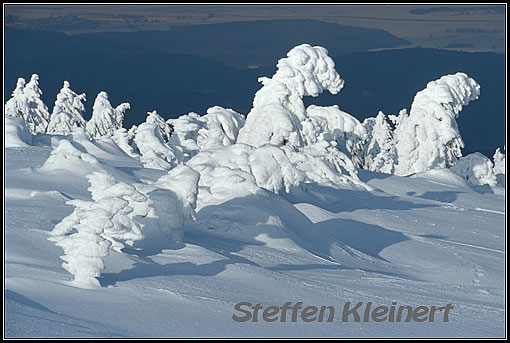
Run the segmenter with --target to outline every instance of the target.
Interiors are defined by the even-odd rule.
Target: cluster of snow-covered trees
[[[52,232],[53,238],[64,250],[64,267],[74,275],[75,283],[85,287],[98,285],[97,278],[110,248],[119,251],[125,246],[143,238],[148,218],[164,233],[179,240],[179,230],[186,221],[193,218],[199,201],[222,201],[234,193],[239,195],[252,193],[262,189],[277,193],[312,182],[370,188],[358,179],[356,167],[401,176],[447,167],[473,185],[498,183],[497,174],[505,174],[505,154],[498,149],[491,160],[479,153],[462,156],[463,143],[456,121],[461,108],[479,97],[481,87],[464,73],[447,75],[428,83],[425,89],[417,93],[409,111],[404,109],[397,115],[386,115],[382,112],[361,122],[335,105],[327,107],[311,105],[305,109],[303,96],[317,96],[326,90],[336,95],[345,85],[326,49],[304,44],[291,49],[286,57],[278,61],[276,73],[270,78],[260,78],[263,87],[255,94],[252,110],[245,116],[232,110],[217,106],[209,108],[204,116],[192,112],[175,119],[166,120],[155,111],[149,112],[144,122],[127,130],[122,125],[125,112],[131,107],[127,102],[113,108],[106,92],[100,92],[94,102],[91,118],[87,123],[84,118],[85,93],[80,95],[71,90],[69,82],[65,81],[50,115],[41,98],[37,75],[33,75],[28,85],[20,78],[10,100],[5,104],[5,115],[11,120],[5,128],[20,141],[30,145],[31,134],[65,135],[70,139],[61,141],[41,170],[56,168],[62,154],[94,165],[94,171],[88,175],[92,201],[72,200],[68,204],[75,206],[74,212],[59,223]],[[91,140],[108,140],[113,142],[129,156],[138,160],[147,168],[169,170],[167,174],[151,185],[120,182],[91,155],[78,151],[71,142],[77,132]]]

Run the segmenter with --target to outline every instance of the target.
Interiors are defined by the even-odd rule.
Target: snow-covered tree
[[[54,230],[50,233],[52,236],[48,238],[53,241],[64,250],[64,254],[60,258],[65,262],[61,265],[75,278],[71,282],[76,286],[82,288],[92,288],[101,286],[97,279],[104,268],[103,258],[108,256],[111,243],[101,236],[106,226],[112,225],[110,220],[108,211],[94,206],[94,202],[79,200],[75,199],[67,202],[67,204],[75,206],[74,211],[55,226]]]
[[[113,136],[116,130],[122,127],[122,123],[124,118],[124,114],[130,107],[130,103],[123,103],[114,108],[112,106],[108,98],[108,94],[102,90],[97,96],[94,103],[92,116],[86,125],[86,130],[89,137],[93,139],[96,139],[103,136]]]
[[[54,134],[64,135],[68,134],[78,127],[84,127],[86,123],[83,117],[85,111],[85,107],[83,103],[86,99],[85,93],[79,95],[72,90],[68,81],[64,81],[63,87],[57,96],[47,129],[47,133]]]
[[[166,144],[170,139],[170,137],[172,133],[172,130],[169,124],[158,114],[156,110],[151,111],[153,112],[148,112],[148,117],[147,115],[146,122],[148,123],[152,123],[157,125],[160,131],[160,134]]]
[[[495,152],[493,157],[494,163],[494,174],[498,175],[499,174],[506,174],[506,164],[505,166],[506,159],[506,155],[500,151],[500,148],[497,148]]]
[[[391,115],[393,114],[388,115],[388,118],[393,124],[396,131],[397,128],[403,120],[409,116],[409,115],[406,108],[400,110],[398,115]]]
[[[252,190],[258,187],[277,193],[283,189],[288,192],[291,187],[299,186],[307,182],[364,186],[358,179],[355,168],[348,154],[356,158],[357,143],[360,136],[366,135],[364,127],[353,117],[334,106],[328,107],[311,106],[306,110],[302,100],[304,96],[318,96],[324,89],[336,94],[343,86],[343,81],[335,70],[333,61],[327,54],[327,49],[303,44],[290,50],[286,57],[278,61],[276,73],[270,78],[259,78],[263,86],[255,95],[252,109],[248,115],[245,124],[239,131],[236,143],[231,145],[217,145],[200,151],[186,163],[199,172],[202,189],[225,189],[217,181],[217,176],[222,175],[243,188]],[[174,126],[178,138],[180,129]],[[197,123],[189,120],[188,125]]]
[[[88,288],[98,287],[100,284],[97,278],[104,267],[103,258],[107,256],[110,248],[119,252],[124,247],[123,243],[130,245],[144,237],[141,231],[142,227],[139,218],[147,216],[151,210],[151,201],[133,186],[123,182],[117,182],[112,174],[103,170],[91,173],[87,177],[90,184],[89,190],[92,195],[92,201],[87,201],[74,199],[66,203],[75,206],[74,211],[55,226],[49,239],[64,249],[64,255],[60,257],[64,260],[63,267],[74,276],[73,282],[77,287]]]
[[[161,176],[157,181],[146,188],[153,188],[148,193],[154,209],[153,216],[161,233],[173,240],[179,242],[182,240],[183,230],[184,225],[196,219],[196,215],[195,211],[198,192],[199,173],[187,166],[183,165],[179,165],[169,171],[168,174]]]
[[[16,89],[13,91],[11,99],[5,104],[5,116],[12,116],[24,119],[29,129],[32,134],[45,133],[48,124],[49,114],[47,106],[44,103],[41,98],[42,92],[39,87],[39,77],[37,74],[33,74],[30,81],[27,84],[23,78],[18,78]]]
[[[126,154],[134,158],[139,158],[140,156],[137,148],[133,141],[135,133],[137,126],[133,126],[129,131],[123,127],[116,130],[111,138]]]
[[[164,138],[162,135],[163,132],[157,122],[151,121],[150,122],[146,121],[134,129],[133,134],[134,134],[133,141],[140,155],[140,160],[146,168],[160,169],[164,170],[172,168],[183,161],[182,153],[179,148],[166,143]],[[155,117],[148,116],[147,119],[150,120]]]
[[[477,185],[486,185],[495,186],[497,183],[497,179],[494,173],[493,164],[487,157],[480,153],[476,152],[460,158],[451,169],[455,173],[465,179],[468,184]]]
[[[306,111],[302,100],[304,96],[317,96],[325,90],[333,94],[338,93],[343,86],[344,82],[334,68],[334,61],[329,57],[326,49],[322,47],[313,47],[307,44],[303,44],[290,50],[286,57],[278,61],[276,73],[271,78],[263,77],[258,80],[264,85],[255,95],[253,107],[247,117],[245,124],[239,133],[238,142],[248,144],[256,147],[266,144],[287,145],[301,147],[305,144],[302,134],[302,127],[301,122],[307,119]]]
[[[405,175],[437,168],[448,168],[454,165],[458,158],[462,156],[461,149],[464,145],[457,126],[456,119],[463,106],[467,105],[471,101],[477,99],[480,93],[480,87],[477,82],[463,73],[458,73],[451,75],[446,75],[435,81],[429,82],[424,90],[417,93],[412,104],[409,116],[403,117],[395,132],[395,147],[398,158],[395,167],[395,175]]]
[[[236,143],[239,130],[244,124],[245,120],[242,115],[230,109],[226,109],[219,106],[215,106],[208,109],[205,115],[201,116],[193,112],[175,119],[169,119],[168,123],[172,126],[174,131],[169,141],[170,145],[177,147],[182,151],[185,162],[200,150],[207,149],[218,146],[226,146]]]
[[[366,169],[390,174],[393,173],[395,154],[394,156],[393,136],[393,132],[391,127],[387,121],[385,114],[380,110],[378,114],[375,118],[366,118],[363,123],[363,125],[368,133],[368,137],[364,147],[363,158],[363,168]]]
[[[355,166],[361,167],[362,163],[362,154],[363,144],[367,138],[367,133],[365,127],[353,116],[339,109],[337,105],[326,107],[311,105],[306,109],[308,118],[301,122],[303,135],[306,145],[315,143],[321,140],[325,140],[329,142],[334,142],[334,145],[342,152],[350,157]]]

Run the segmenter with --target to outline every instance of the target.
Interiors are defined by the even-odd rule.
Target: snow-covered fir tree
[[[148,123],[152,123],[157,125],[160,131],[160,134],[166,144],[170,139],[170,137],[172,133],[172,130],[170,126],[164,119],[164,118],[159,115],[156,110],[151,111],[153,112],[148,112],[148,117],[147,115],[146,122]]]
[[[123,103],[114,108],[112,106],[108,98],[108,94],[102,90],[97,96],[94,103],[92,116],[86,125],[86,130],[89,137],[93,139],[96,139],[103,136],[113,136],[116,130],[122,127],[125,112],[130,108],[130,103]]]
[[[5,104],[5,115],[18,117],[24,119],[28,128],[32,134],[45,133],[48,125],[49,115],[48,109],[41,98],[42,92],[39,86],[39,77],[37,74],[33,74],[30,81],[27,84],[23,78],[19,78],[15,90],[13,91],[11,99]]]
[[[368,135],[368,137],[363,150],[363,168],[366,169],[390,174],[393,172],[394,158],[395,160],[393,141],[393,132],[390,125],[386,119],[386,115],[380,110],[378,114],[375,118],[366,118],[363,123]]]
[[[85,111],[85,107],[83,103],[86,99],[86,95],[84,93],[79,95],[72,90],[68,81],[64,81],[63,87],[57,96],[47,129],[47,133],[54,134],[64,135],[68,134],[78,127],[84,127],[86,123],[83,115]]]
[[[446,75],[435,81],[429,82],[424,90],[417,93],[412,104],[409,116],[402,118],[395,130],[395,147],[398,160],[395,166],[395,175],[405,175],[437,168],[448,168],[454,165],[458,158],[462,156],[461,149],[464,145],[456,121],[460,111],[471,101],[477,99],[480,93],[480,85],[464,73],[458,73],[451,75]]]

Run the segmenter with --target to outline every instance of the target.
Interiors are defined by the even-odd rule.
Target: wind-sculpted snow
[[[79,150],[67,139],[63,139],[58,142],[56,147],[51,152],[50,156],[38,170],[42,172],[49,172],[60,171],[85,173],[85,174],[102,169],[101,165],[97,158],[90,154]]]
[[[465,179],[468,184],[475,185],[487,185],[494,186],[498,183],[494,171],[494,166],[490,159],[480,153],[476,152],[460,158],[451,169],[455,173]]]
[[[123,243],[133,246],[133,242],[144,238],[141,231],[142,227],[136,217],[146,217],[149,213],[151,203],[146,196],[137,191],[135,187],[123,182],[117,182],[112,174],[105,171],[98,171],[87,175],[90,185],[89,190],[92,196],[92,201],[76,200],[71,200],[66,203],[75,206],[74,211],[57,224],[51,232],[51,240],[64,249],[64,255],[60,257],[65,261],[62,266],[74,276],[73,284],[79,287],[88,288],[101,285],[96,278],[104,267],[103,258],[107,256],[110,249],[120,252],[124,247]]]
[[[153,112],[147,112],[148,116],[146,118],[145,122],[150,123],[156,124],[158,127],[160,131],[160,135],[165,143],[169,141],[171,136],[172,130],[168,123],[158,114],[156,110],[151,111]]]
[[[252,191],[257,186],[277,194],[283,190],[289,192],[291,188],[312,182],[333,185],[357,185],[363,187],[363,183],[359,181],[355,169],[347,156],[325,141],[299,149],[287,146],[282,147],[268,144],[257,148],[244,144],[237,144],[230,146],[205,150],[200,152],[186,163],[201,174],[200,185],[211,193],[217,193],[213,190],[220,187],[216,173],[220,170],[228,169],[230,175],[227,179],[228,187],[238,187],[233,185],[239,183]]]
[[[32,135],[26,125],[26,122],[21,118],[11,116],[7,116],[4,118],[5,122],[4,136],[5,142],[5,147],[24,147],[32,145]]]
[[[477,99],[480,93],[480,87],[477,82],[463,73],[459,73],[452,75],[446,75],[435,81],[429,82],[424,90],[417,93],[412,104],[409,116],[404,118],[397,128],[395,134],[395,144],[398,161],[395,166],[395,175],[405,175],[437,168],[448,168],[454,165],[457,159],[462,156],[461,149],[464,145],[457,126],[456,119],[463,106],[467,105],[471,101]]]
[[[494,174],[505,174],[506,172],[506,161],[505,163],[506,158],[505,153],[502,153],[498,147],[495,152],[493,157],[494,163]]]
[[[5,105],[5,116],[12,116],[24,119],[27,126],[32,134],[44,133],[48,125],[49,115],[48,109],[41,98],[42,92],[39,87],[39,77],[37,74],[33,74],[29,83],[26,83],[25,79],[19,77],[15,90],[13,91],[11,99],[9,99]]]
[[[215,106],[208,109],[206,115],[200,116],[193,112],[175,119],[170,119],[167,121],[173,128],[173,133],[169,140],[171,145],[179,148],[183,151],[184,159],[187,160],[197,153],[198,151],[220,146],[227,146],[235,143],[240,129],[244,125],[245,121],[244,117],[240,114],[230,109],[225,109],[219,106]]]
[[[337,105],[326,107],[311,105],[306,109],[308,118],[302,122],[303,134],[306,144],[314,144],[321,140],[325,140],[329,142],[336,142],[336,146],[339,150],[348,155],[356,166],[362,166],[362,161],[360,156],[364,141],[367,139],[367,131],[363,125],[353,116],[339,109]]]
[[[137,128],[136,126],[133,126],[132,129],[128,130],[124,128],[121,128],[115,131],[114,135],[111,138],[117,145],[120,148],[129,156],[135,158],[139,159],[140,155],[137,151],[138,149],[134,143],[133,145],[133,140],[135,136],[135,132]]]
[[[140,160],[146,168],[161,169],[165,170],[170,169],[182,162],[182,154],[179,149],[165,143],[163,136],[162,137],[160,126],[154,122],[144,122],[137,127],[134,131],[134,136],[133,141],[136,145],[136,147],[140,154]]]
[[[195,210],[196,206],[198,190],[199,174],[191,168],[183,165],[179,165],[171,170],[166,174],[157,179],[154,183],[147,185],[138,184],[138,188],[146,194],[150,199],[153,210],[148,216],[154,219],[155,225],[163,235],[176,242],[182,242],[183,226],[195,220],[196,216]]]
[[[130,103],[123,103],[114,108],[112,106],[108,98],[108,94],[102,90],[97,96],[94,103],[92,116],[86,125],[86,130],[89,136],[94,139],[104,136],[113,136],[116,130],[122,127],[124,114],[130,107]]]
[[[64,81],[63,87],[57,96],[47,129],[47,133],[52,134],[66,135],[78,127],[85,127],[86,122],[83,117],[85,111],[85,107],[83,103],[86,99],[86,95],[84,93],[79,95],[70,89],[70,85],[68,81]]]
[[[303,44],[292,49],[288,52],[287,57],[278,61],[276,72],[272,78],[262,77],[258,80],[264,85],[255,95],[252,109],[248,115],[245,126],[239,132],[238,142],[247,144],[257,147],[268,143],[278,145],[288,145],[300,147],[304,145],[301,122],[306,120],[307,116],[302,97],[307,96],[317,96],[325,90],[329,90],[333,94],[338,93],[343,86],[344,82],[336,71],[333,60],[327,55],[327,50],[322,47],[313,47],[307,44]]]

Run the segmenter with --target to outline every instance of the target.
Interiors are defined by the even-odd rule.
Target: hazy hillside
[[[158,51],[175,53],[176,52],[195,55],[207,58],[229,65],[237,67],[272,65],[292,47],[305,42],[310,44],[328,47],[330,55],[334,56],[339,54],[364,51],[369,49],[386,48],[408,45],[408,41],[394,36],[386,31],[334,24],[313,20],[303,20],[270,20],[197,25],[176,26],[167,31],[148,31],[129,33],[122,33],[114,32],[110,33],[88,34],[81,36],[109,42],[115,42],[130,43],[133,47],[144,48],[150,48]]]

